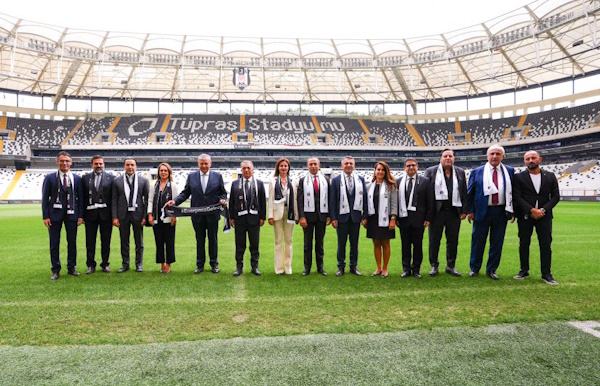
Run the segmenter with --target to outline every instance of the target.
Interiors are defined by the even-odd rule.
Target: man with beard
[[[560,199],[558,182],[555,175],[540,168],[542,159],[536,151],[527,151],[524,156],[524,162],[527,169],[515,175],[513,188],[515,205],[515,213],[517,218],[519,235],[520,272],[513,278],[523,279],[529,276],[529,250],[533,229],[536,229],[540,251],[541,269],[542,280],[551,285],[558,285],[551,273],[551,267],[552,217],[552,211]]]

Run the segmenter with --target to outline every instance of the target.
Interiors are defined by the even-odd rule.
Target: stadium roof
[[[414,107],[418,101],[484,95],[506,90],[525,88],[559,80],[582,76],[600,70],[599,0],[540,0],[484,23],[443,34],[403,39],[305,39],[186,36],[94,31],[52,26],[0,14],[0,88],[34,94],[52,95],[56,106],[62,98],[91,98],[245,102],[360,103],[406,102]]]

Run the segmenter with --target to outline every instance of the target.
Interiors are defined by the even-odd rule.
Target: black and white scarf
[[[104,172],[99,174],[94,171],[90,174],[89,182],[88,197],[88,205],[86,208],[87,210],[91,210],[99,208],[105,208],[108,206],[104,201],[103,197],[102,180],[98,184],[98,188],[96,188],[96,182],[98,178],[102,179],[103,177]]]
[[[258,188],[256,179],[253,176],[249,181],[249,185],[250,197],[247,197],[245,186],[245,180],[247,180],[243,177],[239,179],[239,187],[240,193],[239,200],[241,208],[238,212],[238,216],[242,216],[249,213],[255,215],[259,213],[258,210],[259,206],[258,201]]]
[[[172,192],[171,181],[169,180],[167,181],[165,186],[162,192],[160,192],[160,186],[161,182],[160,179],[156,181],[154,188],[153,204],[152,213],[154,218],[159,218],[160,213],[160,220],[164,221],[165,218],[164,211],[161,211],[160,205],[162,201],[165,203],[171,200],[173,195]],[[166,217],[171,217],[170,215]]]
[[[203,216],[218,214],[224,217],[224,224],[223,233],[228,233],[231,229],[229,209],[225,206],[220,203],[210,205],[201,207],[179,207],[175,206],[167,207],[168,206],[163,207],[163,216],[168,217],[176,217],[200,215]]]
[[[295,216],[294,205],[295,199],[292,181],[288,176],[287,184],[287,188],[289,192],[288,201],[288,211],[287,222],[295,225]],[[281,177],[277,176],[274,189],[274,203],[280,203],[285,202],[286,198],[284,195],[283,190],[284,190],[281,181]]]

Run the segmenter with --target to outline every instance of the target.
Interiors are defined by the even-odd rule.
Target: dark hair
[[[282,157],[277,160],[275,167],[274,175],[275,177],[279,176],[279,167],[282,162],[287,162],[288,166],[289,169],[287,170],[291,169],[291,165],[289,160],[287,158],[283,157]]]
[[[442,150],[440,154],[440,156],[442,156],[444,152],[449,151],[451,151],[453,156],[455,155],[455,153],[453,149],[449,148],[446,148]]]
[[[64,156],[68,157],[72,159],[71,155],[68,152],[64,151],[60,151],[57,155],[57,161],[59,157]]]
[[[411,157],[406,157],[404,161],[404,165],[406,165],[406,163],[410,161],[414,161],[417,165],[418,167],[418,162],[415,158]]]
[[[393,187],[397,187],[397,184],[394,178],[392,177],[389,165],[385,162],[381,161],[378,161],[374,166],[374,171],[372,179],[372,182],[376,180],[375,171],[376,170],[378,165],[382,166],[385,172],[384,179],[389,189]]]
[[[133,160],[135,163],[137,167],[137,160],[135,158],[131,157],[127,157],[126,159],[125,157],[124,163],[125,165],[125,162],[129,160]]]
[[[159,164],[157,168],[157,179],[160,180],[160,170],[161,166],[165,166],[168,171],[169,175],[168,176],[169,181],[172,181],[173,179],[172,172],[173,174],[172,168],[168,163],[164,162],[163,162]]]
[[[97,159],[102,159],[103,161],[103,156],[99,155],[94,155],[92,158],[91,162],[93,165],[93,162]]]

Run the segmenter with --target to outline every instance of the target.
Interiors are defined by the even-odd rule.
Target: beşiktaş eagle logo
[[[249,86],[251,81],[250,78],[250,69],[248,68],[242,67],[238,67],[233,69],[233,84],[241,90],[243,90],[248,86]]]

